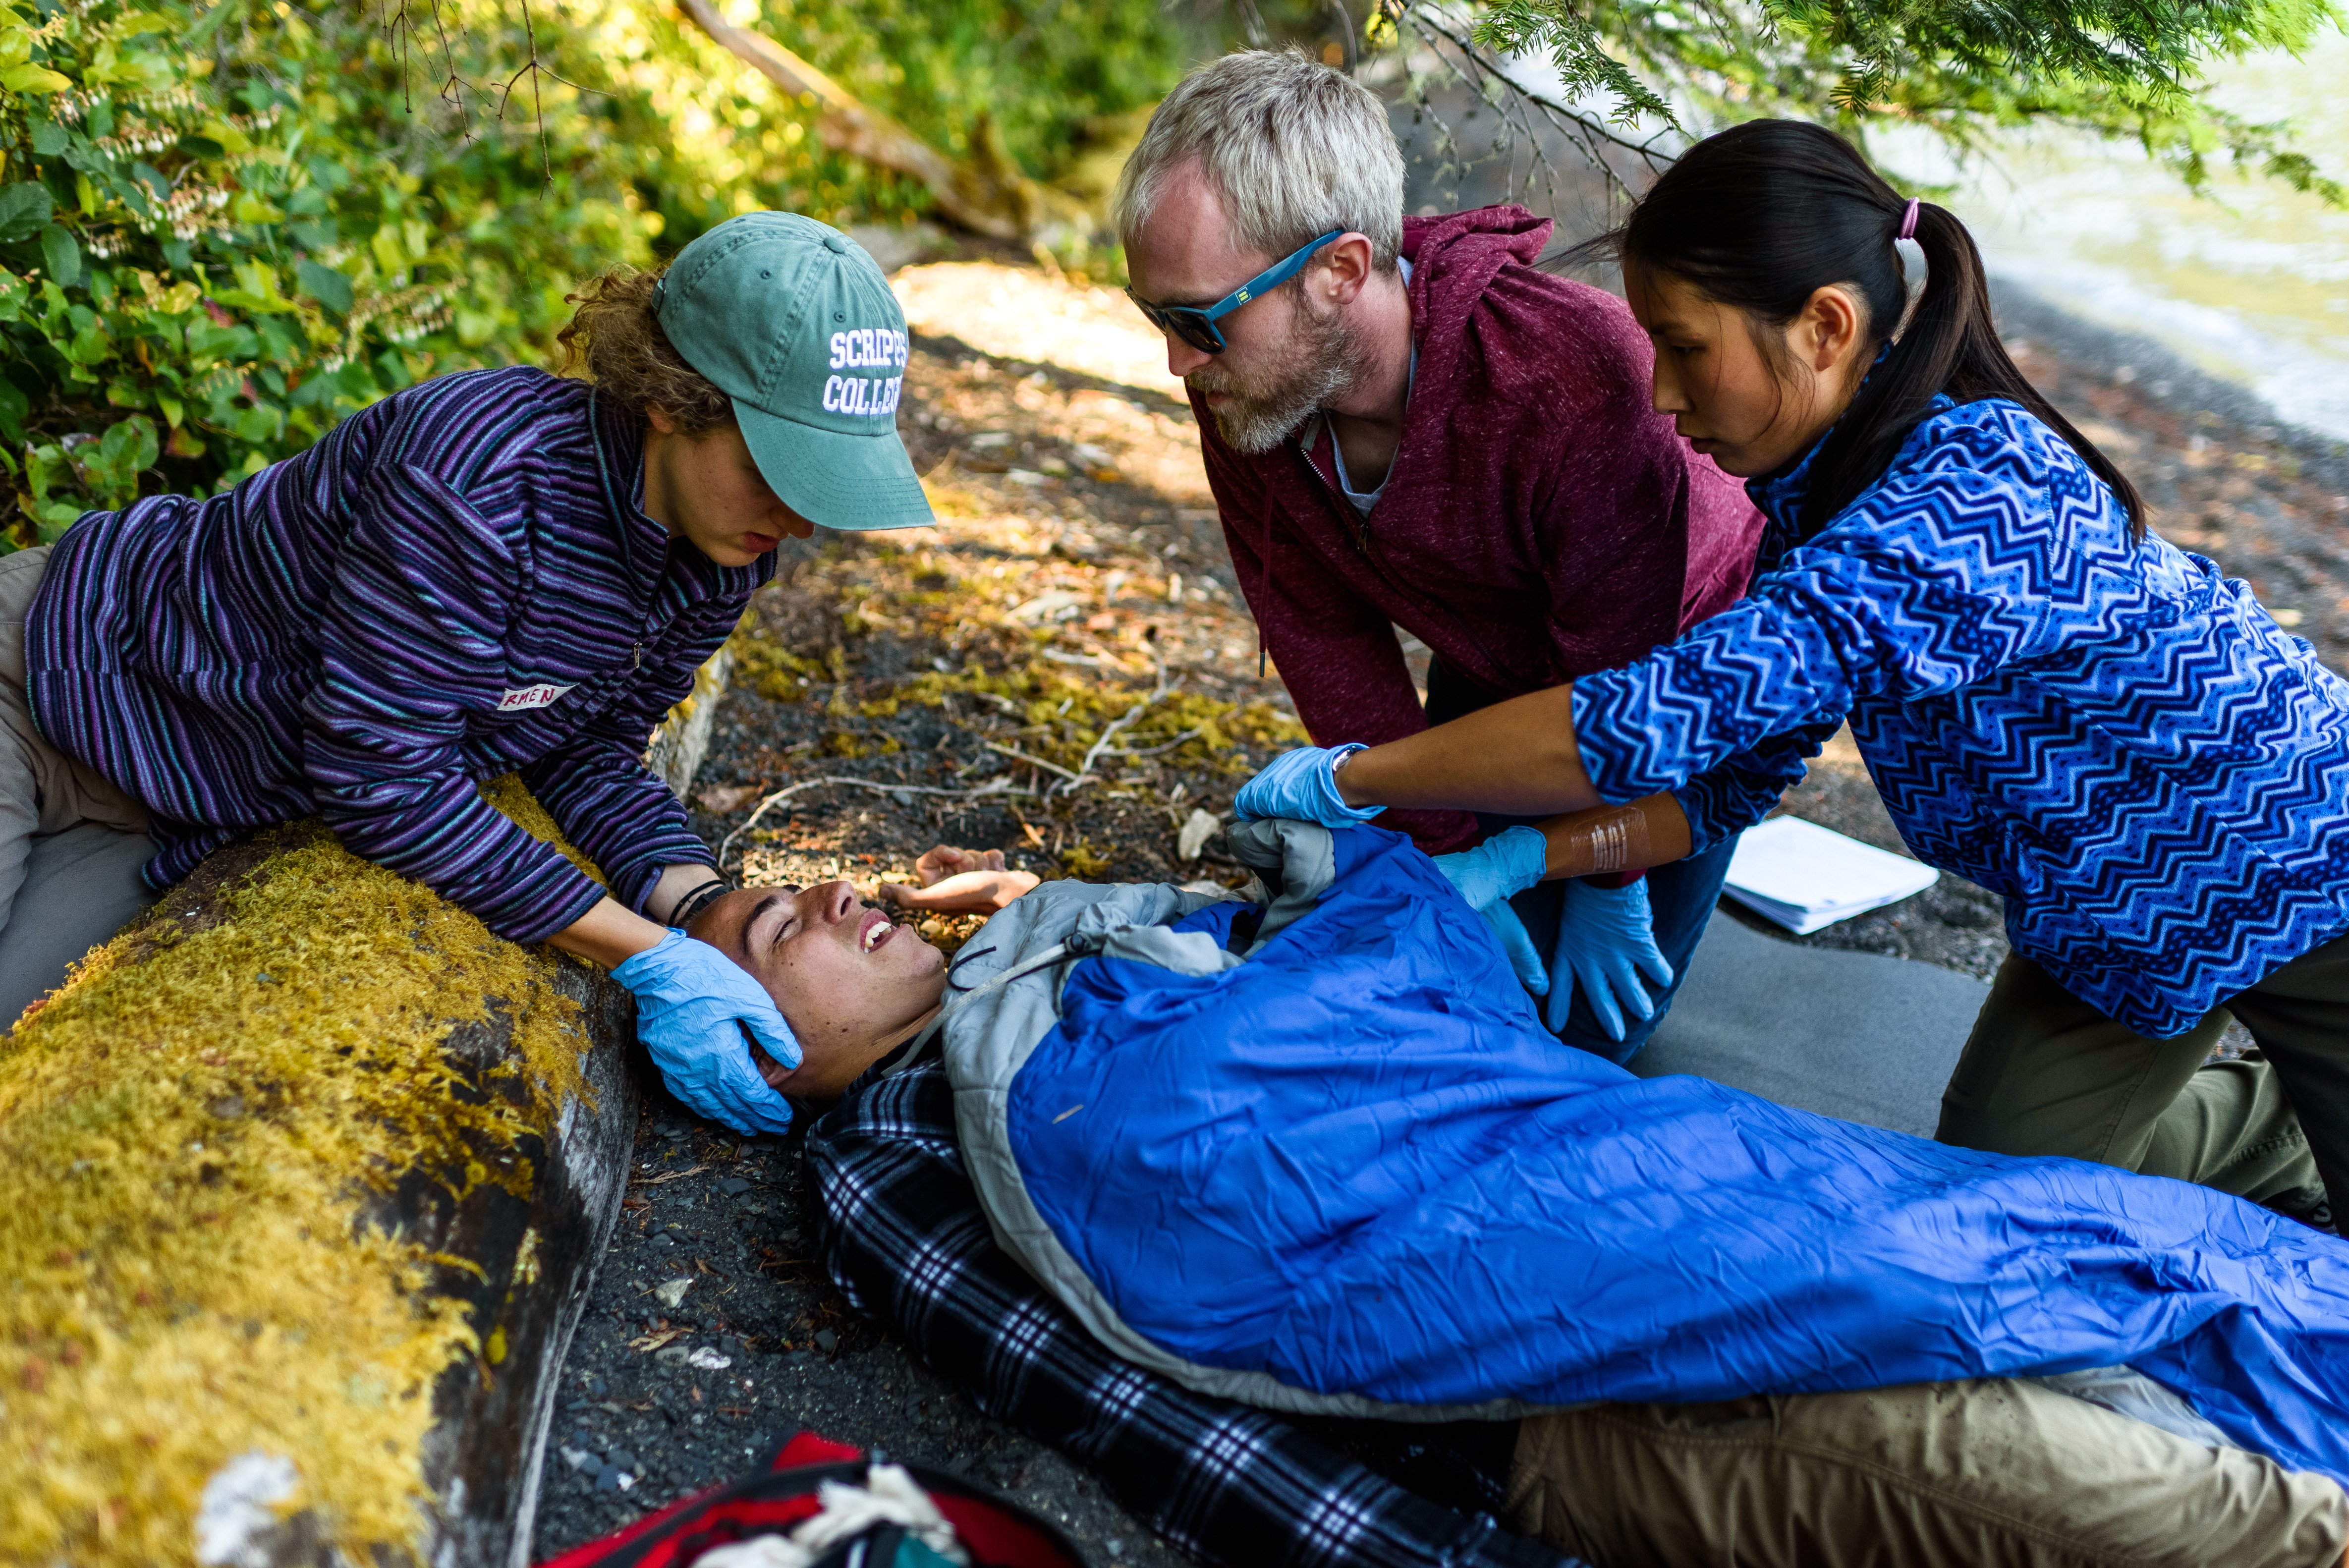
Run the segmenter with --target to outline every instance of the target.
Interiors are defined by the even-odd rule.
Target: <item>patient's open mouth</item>
[[[896,928],[885,912],[876,910],[869,913],[860,934],[860,946],[863,951],[870,953],[888,940]]]

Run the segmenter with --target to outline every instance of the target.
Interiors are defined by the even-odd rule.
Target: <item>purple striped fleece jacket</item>
[[[29,698],[43,733],[146,802],[159,849],[145,875],[159,889],[183,878],[206,853],[254,829],[317,813],[353,851],[429,884],[513,940],[539,940],[578,920],[602,895],[595,882],[480,799],[474,783],[516,769],[576,845],[604,868],[619,897],[638,910],[665,864],[711,861],[676,800],[640,761],[648,734],[724,639],[773,563],[724,570],[641,511],[642,427],[581,383],[523,367],[451,375],[403,391],[351,417],[311,449],[206,501],[165,495],[81,519],[57,546],[26,628]]]

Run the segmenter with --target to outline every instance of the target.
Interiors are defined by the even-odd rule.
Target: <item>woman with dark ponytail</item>
[[[1847,141],[1814,125],[1763,119],[1702,141],[1660,179],[1616,236],[1630,304],[1655,345],[1653,405],[1748,490],[1771,520],[1751,597],[1639,662],[1353,755],[1307,749],[1280,758],[1240,793],[1241,810],[1349,821],[1387,806],[1574,814],[1580,850],[1550,853],[1546,876],[1661,863],[1703,849],[1759,819],[1847,720],[1904,839],[1919,857],[2002,894],[2013,949],[1943,1101],[1942,1140],[2006,1153],[2069,1155],[2209,1184],[2304,1216],[2349,1199],[2349,689],[2213,563],[2147,533],[2139,496],[2113,463],[2028,385],[1997,339],[1979,253],[1955,215],[1895,191]],[[2203,1065],[2230,1013],[2261,1047],[2244,1061]],[[1926,278],[1911,298],[1900,252],[1913,239]]]

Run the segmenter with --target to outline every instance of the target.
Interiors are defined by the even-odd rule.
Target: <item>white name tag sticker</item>
[[[504,691],[497,703],[497,712],[512,712],[544,707],[553,704],[574,687],[547,683]]]

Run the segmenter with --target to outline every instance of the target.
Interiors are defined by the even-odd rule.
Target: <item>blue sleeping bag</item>
[[[985,1006],[949,1008],[947,1039],[966,1154],[999,1234],[1108,1342],[1201,1387],[1296,1408],[1427,1407],[1454,1413],[1621,1400],[1692,1401],[2127,1365],[2170,1387],[2242,1446],[2349,1484],[2349,1247],[2245,1202],[2194,1186],[2075,1161],[1985,1155],[1792,1109],[1692,1077],[1644,1080],[1546,1034],[1485,927],[1424,855],[1392,832],[1279,825],[1267,871],[1288,885],[1263,934],[1247,934],[1259,909],[1184,899],[1116,904],[1050,883],[991,923],[957,983],[990,993]]]

